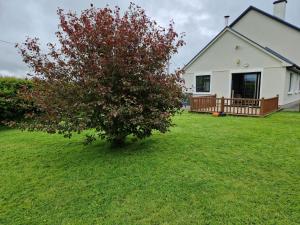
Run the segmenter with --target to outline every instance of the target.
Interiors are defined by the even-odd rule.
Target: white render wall
[[[300,101],[300,74],[287,70],[284,67],[280,68],[250,69],[237,70],[215,71],[192,74],[193,73],[184,75],[187,79],[186,86],[191,88],[186,92],[193,92],[194,95],[211,95],[216,94],[220,97],[231,97],[231,87],[232,73],[261,72],[261,81],[260,98],[272,98],[279,94],[279,104],[281,106]],[[196,80],[196,75],[211,75],[211,91],[208,93],[199,93],[195,92]],[[293,77],[292,90],[293,91],[289,92],[289,80],[290,72],[294,74]]]
[[[285,104],[289,104],[295,102],[300,101],[300,89],[299,85],[300,81],[300,73],[296,73],[292,71],[288,70],[286,70],[285,78],[284,93],[284,102]],[[290,74],[292,73],[293,74],[292,87],[291,91],[289,91]]]
[[[279,105],[287,104],[285,95],[284,85],[286,81],[286,67],[278,60],[258,49],[242,39],[228,31],[227,31],[193,63],[187,68],[183,77],[187,88],[187,92],[193,93],[195,95],[207,95],[216,94],[219,96],[230,97],[231,93],[231,87],[232,73],[261,72],[261,84],[260,97],[268,98],[275,97],[278,93],[279,97]],[[209,93],[197,93],[195,89],[196,85],[196,75],[211,75],[211,87]],[[236,46],[240,46],[237,49]]]
[[[260,97],[269,98],[279,95],[279,105],[283,105],[287,103],[284,102],[284,87],[286,72],[286,68],[284,67],[280,67],[282,68],[264,68],[262,73],[261,80],[261,84]]]
[[[227,31],[212,45],[193,63],[186,69],[186,74],[191,73],[205,72],[215,71],[236,70],[252,68],[284,67],[280,61],[266,53],[265,53],[229,31]]]
[[[268,47],[273,50],[279,53],[293,62],[300,65],[300,32],[281,23],[264,15],[253,10],[251,10],[239,21],[232,28],[237,31],[254,41],[265,47]]]
[[[231,89],[231,78],[230,71],[226,70],[228,71],[214,71],[212,72],[211,81],[211,90],[212,94],[218,94],[216,95],[220,97],[222,96],[226,97],[230,97]]]

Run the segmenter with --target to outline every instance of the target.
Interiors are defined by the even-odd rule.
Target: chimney
[[[278,0],[273,3],[274,7],[273,8],[273,15],[283,20],[285,20],[286,10],[287,0]]]
[[[223,17],[225,18],[225,27],[228,27],[229,23],[229,20],[230,16],[228,15]]]

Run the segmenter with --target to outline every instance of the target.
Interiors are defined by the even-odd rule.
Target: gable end
[[[229,27],[231,28],[243,18],[249,11],[253,10],[270,18],[278,22],[295,30],[299,32],[300,32],[300,28],[294,25],[279,18],[268,13],[253,6],[251,6],[243,12],[238,18],[231,23]]]

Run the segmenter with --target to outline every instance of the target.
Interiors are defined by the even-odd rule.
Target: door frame
[[[229,93],[228,94],[229,98],[231,98],[232,90],[232,76],[233,74],[254,73],[260,73],[260,84],[259,93],[259,97],[260,99],[262,95],[263,79],[264,75],[263,70],[262,68],[255,68],[251,69],[235,69],[229,70],[229,81],[228,85],[229,89]]]

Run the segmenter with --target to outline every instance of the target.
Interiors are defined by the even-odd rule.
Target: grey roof
[[[283,56],[277,52],[267,47],[264,47],[267,51],[281,59],[286,62],[293,65],[296,65],[296,63],[295,63]]]

